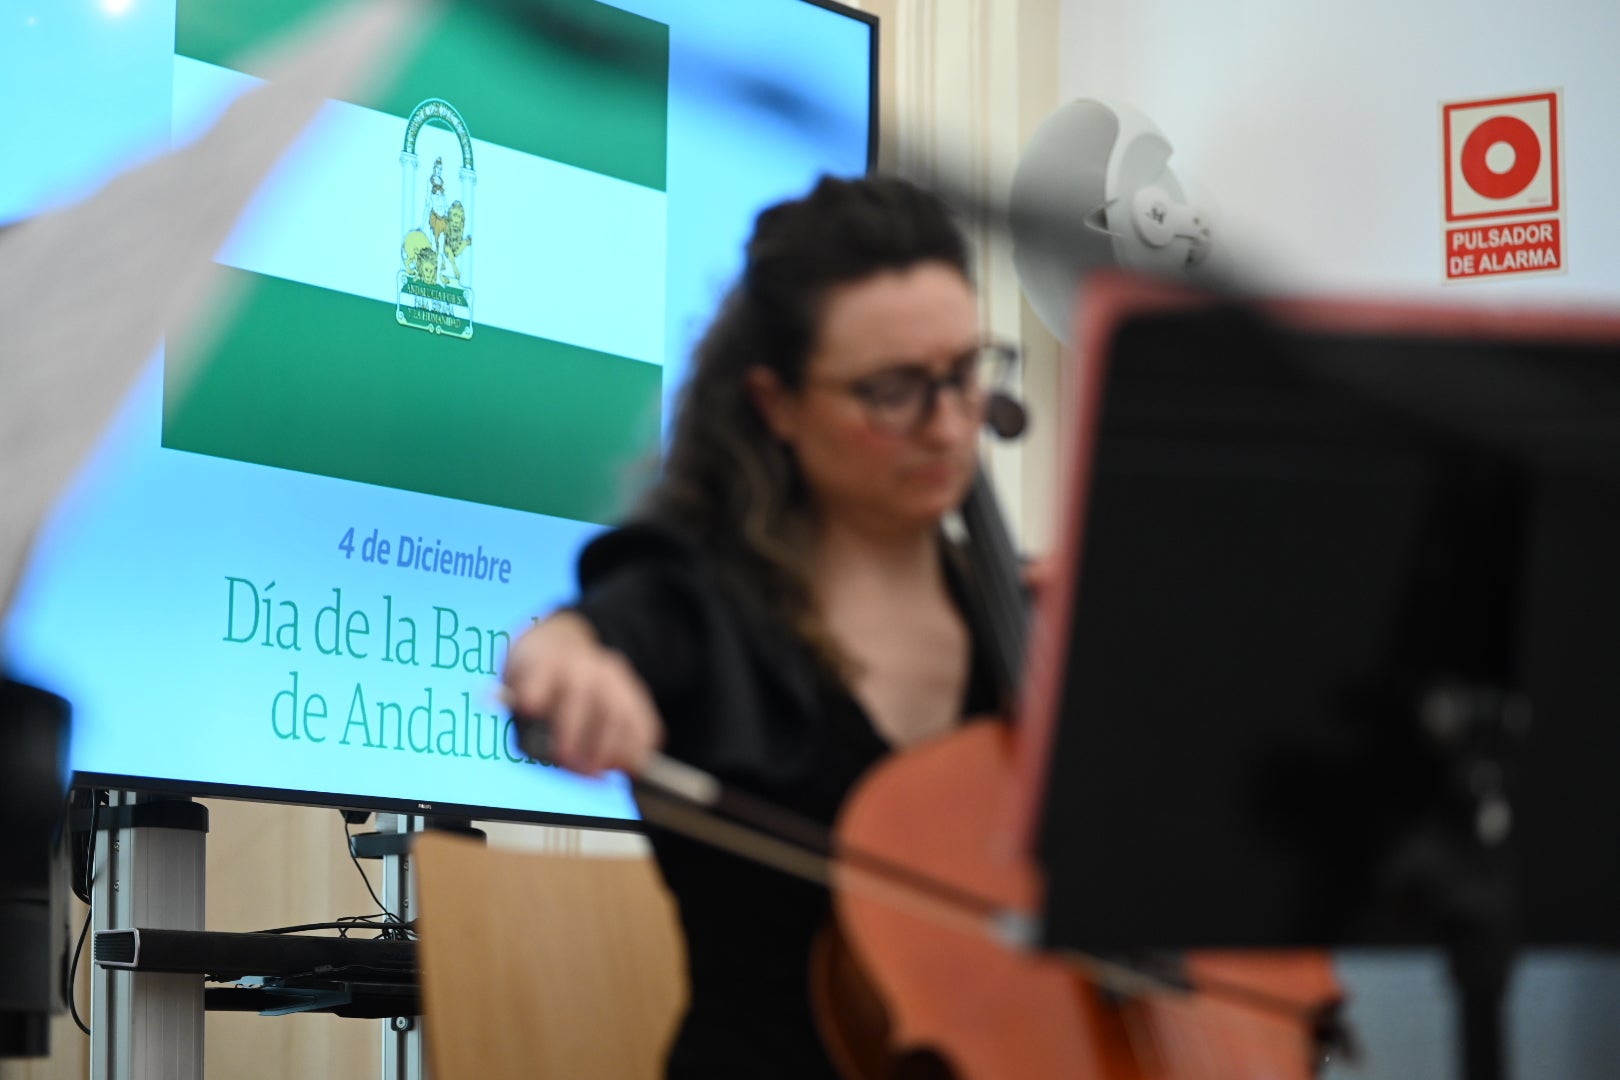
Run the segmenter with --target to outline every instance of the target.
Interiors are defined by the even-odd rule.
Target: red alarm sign
[[[1537,93],[1443,104],[1445,218],[1447,223],[1482,223],[1445,229],[1446,280],[1506,274],[1564,270],[1560,119],[1562,111],[1559,91]]]

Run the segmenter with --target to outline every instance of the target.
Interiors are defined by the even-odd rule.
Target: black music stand
[[[1062,581],[1071,614],[1034,643],[1057,659],[1046,792],[1033,840],[1048,881],[1044,944],[1112,955],[1181,948],[1436,944],[1448,949],[1461,1006],[1466,1077],[1493,1080],[1503,1076],[1500,1013],[1514,949],[1522,945],[1616,946],[1620,912],[1620,320],[1483,317],[1439,310],[1208,302],[1117,280],[1094,290],[1087,363],[1103,364],[1092,468],[1077,477],[1083,507],[1064,549],[1084,553]]]

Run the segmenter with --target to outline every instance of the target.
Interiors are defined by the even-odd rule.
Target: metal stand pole
[[[165,800],[115,790],[100,815],[92,892],[93,927],[97,931],[136,927],[201,931],[205,922],[206,808],[186,800]],[[201,975],[151,973],[106,969],[92,963],[91,1070],[92,1080],[202,1080],[204,1044],[204,981]]]
[[[1503,1010],[1511,978],[1519,921],[1518,879],[1511,844],[1514,816],[1509,796],[1517,751],[1531,724],[1529,700],[1488,685],[1453,684],[1437,686],[1427,696],[1421,715],[1423,727],[1443,754],[1448,769],[1446,818],[1428,828],[1409,848],[1407,879],[1445,936],[1458,1009],[1461,1076],[1466,1080],[1505,1080],[1508,1074]]]
[[[385,1018],[382,1031],[382,1080],[426,1080],[427,1070],[423,1050],[420,1016]],[[394,845],[383,857],[383,884],[381,895],[386,909],[405,921],[415,918],[418,905],[410,855],[404,845]],[[377,833],[382,834],[405,834],[422,831],[425,827],[425,818],[413,815],[378,814],[376,820]]]

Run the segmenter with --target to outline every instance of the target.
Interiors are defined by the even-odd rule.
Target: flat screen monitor
[[[201,373],[184,394],[166,383],[164,342],[40,535],[5,628],[3,655],[13,674],[66,696],[75,709],[70,762],[78,784],[500,819],[633,826],[635,811],[623,778],[586,779],[527,760],[494,693],[507,646],[524,627],[570,596],[576,551],[624,510],[637,479],[652,467],[689,348],[735,275],[754,214],[827,174],[860,175],[873,160],[876,21],[844,7],[802,0],[486,0],[438,6],[384,84],[326,106],[265,182],[218,255],[239,299],[206,347]],[[0,224],[90,193],[118,169],[194,137],[259,78],[253,58],[263,44],[329,4],[215,0],[104,0],[18,8],[0,35],[0,89],[28,105],[9,126],[0,185]]]

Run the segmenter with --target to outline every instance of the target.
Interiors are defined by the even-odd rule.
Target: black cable
[[[73,1020],[86,1036],[91,1035],[91,1029],[79,1015],[76,1004],[76,974],[80,956],[91,922],[93,907],[86,914],[75,949],[64,988],[64,992]],[[100,803],[99,792],[92,791],[84,883],[85,894],[81,897],[89,906],[94,880],[94,855],[96,846],[97,820]]]
[[[342,932],[339,936],[347,936],[347,931],[354,929],[372,929],[393,933],[400,932],[411,933],[415,924],[407,922],[380,921],[364,916],[348,916],[332,922],[319,922],[267,929],[257,932],[268,934],[290,934],[323,929],[337,929]]]
[[[70,865],[70,887],[74,895],[87,906],[91,900],[89,882],[85,875],[89,873],[91,851],[94,839],[93,835],[86,839],[86,834],[73,826],[80,813],[80,805],[88,799],[90,810],[96,807],[97,789],[71,789],[66,800],[66,823],[63,831],[64,841],[68,849],[68,861]],[[82,851],[83,874],[74,863],[80,856]]]
[[[285,977],[283,981],[289,983],[307,979],[331,979],[352,973],[363,972],[393,976],[414,974],[418,969],[416,965],[409,964],[393,965],[383,965],[359,963],[350,963],[337,965],[319,965],[311,971]]]
[[[64,990],[73,1020],[86,1036],[90,1036],[91,1030],[78,1013],[76,1005],[76,972],[79,958],[91,921],[91,912],[87,911],[73,956],[69,980]]]
[[[391,940],[407,940],[416,938],[416,920],[402,920],[392,916],[390,921],[378,922],[362,916],[344,916],[337,922],[347,928],[377,930],[380,938]],[[347,937],[347,930],[340,931],[340,936]]]
[[[352,831],[348,820],[345,816],[343,820],[346,839],[346,849],[369,894],[376,904],[379,911],[388,922],[396,924],[401,923],[400,917],[388,910],[375,891],[369,879],[354,852]],[[384,931],[384,937],[392,937],[396,936],[392,929]]]
[[[91,791],[91,810],[85,859],[84,888],[85,894],[82,898],[87,905],[91,903],[93,893],[94,871],[94,858],[97,840],[97,819],[100,805],[101,793],[95,789]]]

